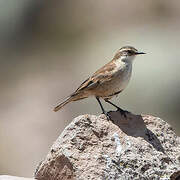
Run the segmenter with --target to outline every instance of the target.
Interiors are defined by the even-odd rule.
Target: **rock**
[[[53,145],[44,161],[41,162],[36,171],[35,178],[39,180],[74,180],[72,179],[85,180],[89,179],[96,180],[133,180],[145,179],[150,180],[166,180],[170,179],[174,180],[180,179],[180,137],[177,137],[171,126],[160,118],[147,115],[136,115],[128,113],[126,118],[118,112],[110,112],[111,121],[108,121],[104,115],[97,116],[93,115],[82,115],[74,119],[65,129]]]

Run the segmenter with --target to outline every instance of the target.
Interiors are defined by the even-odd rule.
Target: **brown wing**
[[[98,85],[99,84],[103,83],[103,82],[111,80],[112,76],[112,72],[115,67],[115,65],[112,60],[110,63],[109,61],[109,63],[105,65],[97,71],[89,78],[84,81],[75,92],[75,93],[80,91],[86,88],[94,87]]]

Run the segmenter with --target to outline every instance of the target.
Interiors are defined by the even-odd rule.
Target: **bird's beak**
[[[147,53],[141,52],[136,52],[136,55],[145,54]]]

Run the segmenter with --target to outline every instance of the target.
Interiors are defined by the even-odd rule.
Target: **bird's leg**
[[[104,99],[105,101],[106,102],[117,108],[118,112],[119,110],[121,114],[125,117],[126,117],[126,113],[130,113],[129,112],[122,109],[108,100],[106,99]]]
[[[103,113],[104,114],[105,114],[108,120],[110,120],[110,116],[109,116],[108,112],[105,111],[99,98],[100,97],[96,97],[97,100],[100,106]]]

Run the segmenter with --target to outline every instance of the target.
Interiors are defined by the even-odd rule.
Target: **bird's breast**
[[[98,86],[96,90],[97,96],[99,96],[105,98],[110,98],[117,94],[126,88],[130,79],[132,70],[132,65],[128,65],[126,66],[120,67],[122,68],[116,67],[116,68],[113,73],[112,76],[111,80],[107,81],[108,82],[103,83],[99,86]]]
[[[116,91],[119,91],[125,89],[129,82],[131,76],[132,70],[132,65],[130,64],[127,65],[117,71],[114,76],[116,76],[113,79],[114,82],[113,83],[114,88],[112,88]]]

